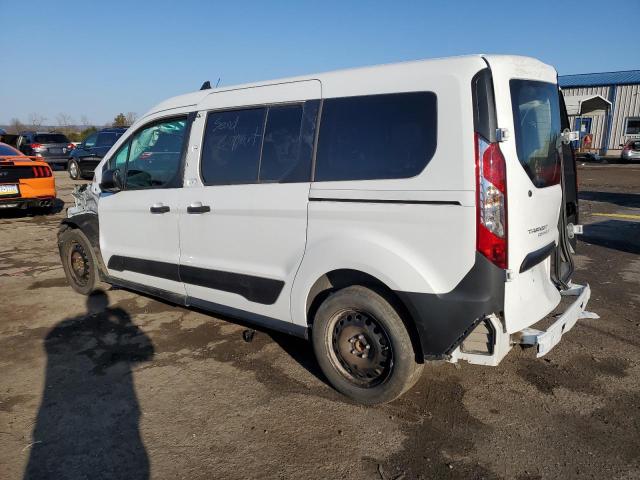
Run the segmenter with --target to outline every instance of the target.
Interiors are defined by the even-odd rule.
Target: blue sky
[[[120,112],[143,112],[165,98],[197,89],[206,79],[225,85],[371,64],[473,53],[510,53],[534,56],[557,67],[560,74],[635,69],[640,68],[640,46],[629,32],[636,30],[640,0],[594,1],[572,2],[563,8],[560,2],[541,0],[527,2],[487,1],[304,1],[131,1],[31,1],[26,4],[16,1],[0,0],[0,46],[2,50],[2,72],[0,76],[0,124],[7,124],[13,116],[25,121],[33,111],[47,118],[47,124],[55,124],[59,112],[69,114],[77,123],[84,114],[92,123],[103,124]]]

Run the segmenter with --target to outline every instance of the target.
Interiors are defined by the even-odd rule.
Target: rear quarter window
[[[557,85],[549,83],[529,80],[510,80],[510,89],[518,160],[535,186],[541,188],[560,183],[561,152],[560,147],[560,111]]]
[[[328,99],[323,102],[316,162],[315,181],[363,180],[407,178],[419,174],[426,166],[435,153],[437,136],[437,96],[431,92],[400,93]]]

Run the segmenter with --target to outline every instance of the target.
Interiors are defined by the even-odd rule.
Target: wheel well
[[[333,292],[352,285],[362,285],[381,295],[397,309],[410,335],[418,363],[423,363],[424,359],[418,332],[413,319],[405,305],[391,288],[375,277],[361,271],[348,269],[341,269],[329,272],[318,278],[309,291],[306,304],[307,322],[308,326],[312,327],[316,312],[324,300]]]

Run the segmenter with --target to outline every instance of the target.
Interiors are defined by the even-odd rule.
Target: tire
[[[101,284],[98,267],[98,260],[89,240],[81,230],[77,229],[69,229],[62,232],[59,237],[59,246],[62,263],[66,278],[71,287],[77,292],[83,295],[88,295],[98,288]]]
[[[319,307],[312,326],[312,341],[317,360],[323,372],[334,388],[359,403],[370,405],[386,403],[396,399],[415,384],[424,366],[416,362],[416,357],[410,336],[398,312],[385,297],[363,286],[355,285],[340,290],[330,295]]]
[[[78,164],[75,160],[69,160],[67,168],[69,173],[70,178],[74,180],[78,180],[82,176],[80,168]]]

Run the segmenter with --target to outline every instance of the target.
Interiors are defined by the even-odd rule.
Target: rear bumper
[[[462,359],[474,364],[497,366],[515,344],[527,347],[536,347],[538,358],[544,356],[559,343],[563,335],[573,328],[579,319],[592,318],[599,318],[598,315],[585,310],[591,293],[589,285],[573,285],[570,289],[560,292],[564,296],[573,296],[577,297],[555,321],[545,330],[539,330],[528,327],[512,334],[507,333],[501,321],[493,315],[485,319],[492,329],[491,344],[487,344],[487,352],[481,353],[477,352],[469,353],[464,352],[463,346],[459,347],[453,352],[449,361],[454,363]]]
[[[586,311],[585,309],[590,297],[590,288],[588,284],[584,286],[574,285],[571,289],[561,292],[563,296],[577,296],[576,300],[568,307],[546,331],[542,331],[531,328],[526,328],[512,336],[512,342],[526,346],[535,346],[537,350],[537,358],[541,357],[545,355],[554,347],[559,343],[563,335],[573,328],[579,319],[588,318],[599,318],[599,315]]]
[[[68,161],[68,157],[41,156],[40,159],[51,165],[51,164],[56,165],[67,165]]]
[[[49,207],[53,206],[56,197],[50,197],[48,198],[20,198],[0,199],[0,209],[20,208],[21,209],[33,208],[42,207]]]

